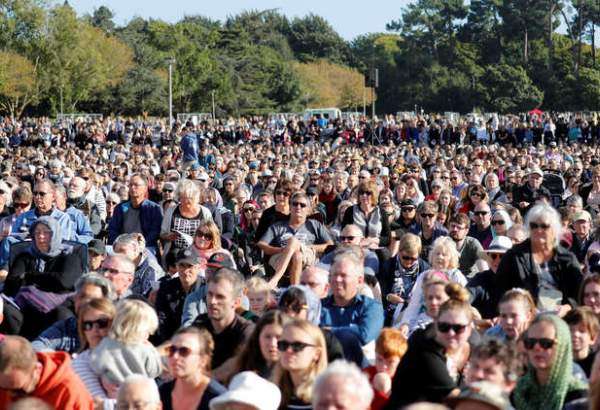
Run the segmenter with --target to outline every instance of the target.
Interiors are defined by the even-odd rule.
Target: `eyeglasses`
[[[555,345],[556,341],[552,339],[544,338],[525,338],[523,341],[524,345],[527,350],[532,350],[535,346],[537,343],[542,349],[546,350],[550,349]]]
[[[19,203],[13,202],[13,206],[14,208],[18,208],[20,209],[25,208],[29,206],[29,203]]]
[[[35,191],[34,193],[33,191],[33,195],[34,197],[37,196],[43,197],[49,194],[48,192],[39,191]]]
[[[474,212],[474,215],[479,216],[484,216],[488,214],[490,212],[486,211],[478,211]]]
[[[437,215],[433,214],[429,214],[423,213],[419,215],[422,217],[420,218],[433,218]]]
[[[305,208],[309,205],[308,204],[300,202],[292,202],[292,207],[296,207]]]
[[[92,321],[83,321],[83,327],[84,331],[88,331],[92,330],[96,325],[98,329],[105,329],[109,327],[110,323],[110,319],[106,318],[102,318]]]
[[[358,194],[361,195],[365,195],[369,196],[373,195],[373,192],[369,191],[359,191]]]
[[[551,226],[548,224],[542,223],[530,222],[530,229],[532,230],[539,229],[546,230],[550,229]]]
[[[212,240],[213,237],[211,233],[203,232],[197,232],[195,236],[198,238],[200,238],[204,239],[208,241]]]
[[[287,197],[290,196],[290,193],[286,191],[280,190],[279,190],[275,192],[275,195],[279,195]]]
[[[180,357],[184,358],[188,358],[187,357],[194,353],[189,347],[183,346],[169,345],[166,350],[169,357],[174,357],[177,353]]]
[[[134,273],[132,272],[128,272],[122,271],[118,269],[114,268],[102,268],[101,271],[101,273],[105,274],[114,275],[122,274],[129,275],[134,275]]]
[[[350,235],[346,236],[341,236],[339,237],[341,242],[351,241],[358,237],[357,236],[353,236]]]
[[[282,340],[280,340],[277,344],[278,350],[281,352],[286,352],[290,347],[294,353],[297,353],[303,350],[307,347],[315,347],[315,345],[305,343],[296,341],[297,342],[290,342]]]
[[[505,223],[505,221],[503,220],[495,220],[491,221],[491,224],[494,225],[504,225]]]
[[[437,329],[442,333],[447,333],[451,330],[456,334],[460,334],[464,332],[468,325],[460,324],[454,324],[443,322],[438,322],[437,325]]]

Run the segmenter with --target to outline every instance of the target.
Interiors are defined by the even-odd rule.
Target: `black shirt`
[[[209,402],[214,398],[226,392],[226,388],[215,380],[211,379],[204,392],[200,402],[196,410],[209,410]],[[172,399],[171,394],[174,388],[175,380],[174,380],[160,386],[159,388],[160,398],[163,405],[163,410],[172,410]]]
[[[248,339],[254,327],[253,323],[237,315],[235,317],[233,322],[219,334],[216,333],[207,314],[202,314],[195,319],[192,325],[197,327],[206,329],[213,336],[215,348],[213,354],[211,366],[213,369],[217,368],[230,358],[234,356],[238,350]]]
[[[152,337],[152,342],[156,344],[160,344],[169,339],[181,325],[181,320],[183,313],[184,303],[188,293],[185,292],[179,278],[169,278],[161,282],[156,297],[155,309],[156,309],[159,321],[159,327],[157,333]],[[191,288],[192,292],[196,287],[196,284]]]

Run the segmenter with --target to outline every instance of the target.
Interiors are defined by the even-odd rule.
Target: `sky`
[[[104,5],[110,8],[115,14],[115,22],[120,26],[136,16],[157,18],[170,22],[176,22],[186,15],[201,15],[223,21],[227,16],[237,14],[241,11],[256,9],[260,10],[271,9],[277,9],[288,17],[302,17],[312,12],[325,18],[344,39],[351,40],[361,34],[385,31],[385,24],[400,17],[402,8],[411,0],[371,0],[365,3],[354,0],[199,0],[105,0],[101,1],[87,0],[69,0],[69,4],[75,8],[79,14],[92,13],[94,9]]]

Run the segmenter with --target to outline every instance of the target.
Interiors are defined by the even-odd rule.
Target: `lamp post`
[[[172,58],[166,61],[169,65],[169,133],[172,128],[173,124],[172,100],[172,68],[176,61],[174,58]]]

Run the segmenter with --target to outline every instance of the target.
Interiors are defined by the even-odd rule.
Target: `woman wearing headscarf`
[[[8,296],[14,297],[15,302],[21,309],[21,313],[27,320],[21,333],[25,335],[37,335],[47,322],[42,318],[63,303],[72,294],[76,282],[86,269],[86,265],[78,252],[74,252],[74,246],[62,242],[62,234],[59,223],[50,216],[44,216],[37,219],[30,227],[30,235],[33,239],[28,247],[16,256],[10,265],[9,272],[5,282],[4,293]],[[54,316],[53,320],[58,320],[63,318]]]
[[[573,376],[573,362],[571,338],[567,324],[557,316],[552,314],[541,314],[533,321],[523,340],[528,360],[528,369],[525,375],[520,378],[513,394],[513,400],[516,410],[532,410],[536,409],[555,410],[561,410],[570,402],[586,396],[587,385]]]

